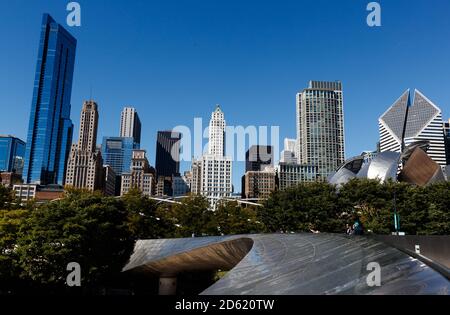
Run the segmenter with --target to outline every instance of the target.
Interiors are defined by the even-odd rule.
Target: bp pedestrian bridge
[[[450,247],[449,237],[436,237],[412,238],[396,236],[379,237],[363,236],[359,237],[325,233],[323,234],[271,234],[146,240],[137,241],[133,254],[122,272],[138,277],[153,276],[159,277],[159,294],[177,294],[177,276],[184,272],[196,272],[220,270],[228,270],[224,276],[203,291],[201,295],[272,295],[359,294],[367,295],[390,294],[441,294],[448,295],[450,291],[449,272]]]

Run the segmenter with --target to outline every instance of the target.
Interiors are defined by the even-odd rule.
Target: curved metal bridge
[[[424,263],[389,245],[368,237],[348,237],[344,235],[328,234],[269,234],[178,239],[142,240],[136,243],[134,252],[123,271],[139,275],[152,274],[160,277],[160,293],[165,294],[175,293],[177,274],[188,271],[217,270],[230,270],[224,277],[205,290],[202,294],[209,295],[275,295],[318,294],[449,294],[450,284],[447,278]],[[380,287],[367,281],[371,276],[373,262],[380,266]]]

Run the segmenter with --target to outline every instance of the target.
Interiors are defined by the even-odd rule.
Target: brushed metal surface
[[[448,294],[450,287],[449,281],[441,275],[423,263],[388,245],[368,237],[350,237],[343,235],[325,234],[275,234],[234,236],[138,241],[134,252],[124,271],[144,274],[149,273],[160,275],[171,273],[175,274],[184,270],[215,270],[219,265],[228,263],[230,271],[221,279],[201,293],[207,295],[266,295],[283,294],[287,295],[304,294]],[[370,262],[378,262],[381,267],[381,287],[369,287],[366,281],[370,271],[366,268]],[[242,252],[246,252],[243,258],[237,261]]]

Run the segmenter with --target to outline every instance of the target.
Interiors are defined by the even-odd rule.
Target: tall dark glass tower
[[[76,45],[76,39],[71,35],[60,25],[54,21],[50,15],[44,14],[41,27],[41,33],[30,116],[26,147],[25,160],[23,175],[25,183],[29,183],[45,185],[50,184],[64,184],[66,164],[72,140],[73,125],[70,118],[72,81],[74,68]]]
[[[179,132],[165,131],[158,131],[157,137],[156,156],[155,166],[156,168],[157,176],[165,176],[169,177],[173,175],[179,175],[179,163],[180,145],[181,135]]]

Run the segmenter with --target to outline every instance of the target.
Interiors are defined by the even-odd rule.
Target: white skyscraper
[[[192,172],[192,185],[191,189],[193,193],[198,193],[210,199],[211,208],[214,209],[216,204],[221,198],[230,197],[233,191],[232,184],[232,157],[226,157],[224,148],[225,144],[225,123],[224,114],[218,105],[211,117],[209,128],[209,137],[208,154],[202,156],[201,159],[193,161]]]
[[[415,142],[424,140],[429,142],[429,147],[427,154],[437,163],[443,167],[446,165],[445,146],[442,113],[440,109],[430,100],[417,90],[414,91],[414,99],[411,103],[410,90],[407,90],[379,119],[380,145],[380,152],[391,151],[400,152],[402,148],[402,139],[404,139],[404,145],[407,146]]]
[[[137,112],[135,108],[129,107],[125,107],[122,112],[121,115],[120,133],[120,137],[133,137],[136,143],[140,143],[141,139],[141,123]]]
[[[208,151],[209,155],[217,156],[222,158],[224,156],[225,148],[225,130],[226,122],[225,124],[224,114],[221,110],[219,105],[217,105],[216,110],[211,114],[211,118],[209,128],[209,142]]]

